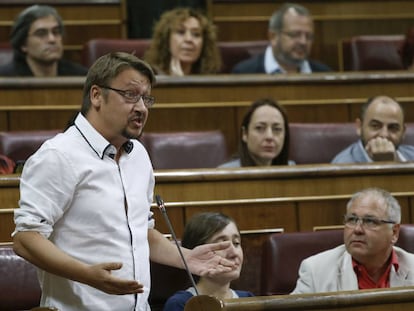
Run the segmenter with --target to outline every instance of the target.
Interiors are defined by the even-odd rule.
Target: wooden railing
[[[341,311],[345,310],[350,311],[401,311],[412,310],[414,307],[414,287],[399,287],[397,288],[355,291],[347,291],[327,293],[292,295],[270,296],[264,296],[234,299],[229,299],[221,300],[214,297],[202,295],[191,298],[185,306],[185,311],[273,311],[282,310],[286,311],[290,310],[301,311]]]

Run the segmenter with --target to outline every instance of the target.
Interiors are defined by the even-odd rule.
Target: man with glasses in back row
[[[398,247],[394,246],[398,239],[401,219],[401,208],[397,201],[390,193],[378,188],[369,188],[354,194],[347,205],[344,221],[344,244],[332,249],[310,257],[302,261],[299,271],[299,278],[292,294],[327,292],[379,288],[384,288],[414,285],[414,254],[409,253]]]
[[[63,311],[107,310],[127,310],[146,311],[150,310],[147,300],[150,290],[150,272],[149,259],[159,263],[184,268],[178,249],[156,229],[150,208],[152,202],[155,179],[149,156],[142,144],[137,140],[141,134],[154,101],[151,92],[155,77],[149,65],[130,54],[119,52],[102,56],[91,67],[85,81],[81,112],[66,131],[45,142],[26,162],[20,180],[20,200],[14,216],[16,227],[12,235],[15,252],[38,267],[42,291],[41,306],[55,307]],[[232,262],[220,256],[219,250],[230,248],[230,242],[219,242],[200,246],[191,250],[183,248],[183,254],[192,273],[204,276],[212,276],[237,269]]]
[[[27,8],[19,14],[14,23],[10,35],[10,39],[13,50],[13,58],[11,62],[4,65],[0,66],[0,76],[28,76],[43,77],[66,76],[85,76],[87,72],[87,68],[62,58],[63,54],[63,39],[64,28],[62,19],[54,8],[46,5],[34,5]]]
[[[236,64],[231,73],[265,73],[269,74],[292,73],[307,73],[333,71],[327,65],[308,59],[310,54],[314,37],[314,26],[312,18],[309,11],[304,7],[298,4],[290,3],[286,3],[270,17],[268,33],[269,44],[264,53],[259,54]]]

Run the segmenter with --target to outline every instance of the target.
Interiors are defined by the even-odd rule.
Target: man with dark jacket
[[[0,67],[0,76],[30,76],[43,77],[66,76],[86,76],[87,68],[75,63],[62,59],[63,53],[63,47],[62,38],[64,29],[62,19],[54,8],[46,5],[33,5],[21,12],[15,21],[11,31],[11,43],[13,50],[13,58],[11,62]]]
[[[314,61],[308,59],[311,49],[314,36],[314,27],[312,18],[309,11],[304,7],[298,4],[286,3],[277,11],[272,16],[269,22],[269,31],[268,29],[269,44],[264,53],[252,57],[237,64],[232,71],[234,73],[265,73],[269,74],[288,73],[306,73],[332,71],[327,65]]]

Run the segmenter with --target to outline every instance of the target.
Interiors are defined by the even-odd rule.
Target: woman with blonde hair
[[[211,74],[219,72],[221,67],[221,60],[219,51],[216,42],[216,32],[215,27],[206,16],[196,10],[189,8],[177,8],[164,13],[155,25],[150,47],[143,57],[153,68],[157,74],[175,75],[179,76],[193,74]]]

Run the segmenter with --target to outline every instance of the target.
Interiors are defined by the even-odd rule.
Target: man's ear
[[[268,30],[268,39],[273,47],[275,45],[277,40],[278,40],[278,33],[274,31],[270,30]]]
[[[356,126],[356,132],[359,137],[361,137],[362,127],[362,123],[363,123],[361,119],[360,118],[356,118],[355,122]]]
[[[89,93],[89,95],[91,103],[92,106],[98,108],[101,104],[103,100],[103,98],[102,89],[96,85],[93,85],[90,90]]]
[[[394,224],[392,229],[393,231],[392,244],[394,245],[397,241],[399,237],[400,229],[400,224]]]
[[[405,137],[406,132],[406,128],[407,128],[405,123],[403,123],[403,127],[402,131],[401,142]]]

